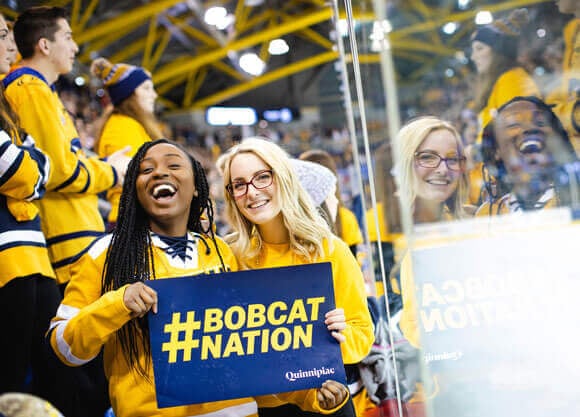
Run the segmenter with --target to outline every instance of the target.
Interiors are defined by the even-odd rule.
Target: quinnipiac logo
[[[313,377],[320,378],[321,376],[332,375],[335,373],[335,368],[327,368],[323,366],[319,368],[313,368],[309,370],[288,371],[285,373],[285,377],[288,381],[293,382],[300,379],[313,378]]]

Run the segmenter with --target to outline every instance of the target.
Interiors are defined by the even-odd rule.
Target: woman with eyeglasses
[[[466,160],[460,135],[450,123],[431,116],[426,116],[411,121],[401,129],[395,140],[396,164],[395,169],[402,209],[411,211],[414,224],[457,219],[467,216],[463,208],[468,192],[468,180],[465,168]],[[418,332],[413,280],[410,270],[410,256],[404,256],[401,267],[401,281],[403,304],[400,326],[405,336],[413,346],[418,346]]]
[[[253,269],[279,267],[329,261],[332,265],[335,300],[337,308],[325,314],[325,323],[332,336],[340,343],[344,364],[356,364],[369,353],[374,339],[371,319],[367,307],[364,281],[361,270],[348,245],[332,234],[328,225],[316,210],[293,169],[288,156],[281,148],[269,141],[259,138],[248,138],[232,148],[218,159],[217,164],[223,174],[227,216],[234,232],[226,237],[242,269]],[[282,402],[260,410],[260,416],[291,416],[304,415],[298,410],[288,409]],[[355,416],[350,398],[348,403],[338,411],[336,415]]]

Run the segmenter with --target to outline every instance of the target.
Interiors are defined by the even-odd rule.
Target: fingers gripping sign
[[[340,343],[346,342],[346,338],[341,332],[346,329],[346,320],[343,308],[337,308],[330,311],[325,315],[325,324],[327,325],[327,329],[331,332],[332,336]]]
[[[133,317],[143,317],[150,310],[157,314],[158,299],[156,291],[141,282],[137,282],[128,286],[124,292],[123,301],[126,307],[130,310]]]
[[[340,405],[344,402],[348,395],[348,391],[346,387],[342,384],[338,382],[332,380],[328,380],[323,383],[321,388],[317,389],[317,399],[320,404],[321,408],[328,410],[335,408]]]

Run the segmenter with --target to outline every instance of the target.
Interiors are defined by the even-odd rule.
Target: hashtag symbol
[[[186,362],[191,361],[191,351],[195,348],[199,348],[199,340],[194,340],[193,337],[194,331],[201,329],[201,322],[194,319],[195,315],[195,311],[187,311],[186,322],[181,322],[181,313],[177,312],[173,313],[171,324],[165,324],[164,329],[164,333],[170,333],[170,341],[162,343],[162,352],[169,352],[169,356],[168,363],[174,363],[177,361],[177,354],[179,351],[183,351],[183,361]],[[184,336],[183,340],[179,340],[180,332],[184,332]]]

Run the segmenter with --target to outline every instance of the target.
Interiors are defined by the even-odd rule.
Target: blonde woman
[[[363,276],[355,258],[346,244],[331,233],[327,224],[317,211],[292,168],[288,155],[279,146],[260,138],[249,138],[232,148],[218,159],[218,166],[223,173],[227,217],[234,231],[227,239],[242,269],[270,268],[319,262],[331,262],[332,268],[336,309],[326,313],[325,323],[332,336],[340,343],[344,364],[356,364],[368,354],[374,339],[371,319],[367,307]],[[262,409],[260,415],[299,415],[298,411],[272,407],[268,411]],[[339,410],[340,415],[352,415],[352,402],[348,403],[349,410]]]
[[[402,210],[412,213],[413,223],[427,223],[467,217],[463,206],[468,194],[468,180],[465,170],[466,159],[460,135],[450,123],[434,117],[428,116],[413,120],[402,128],[396,138],[395,145],[397,164],[395,168]],[[401,280],[403,307],[400,326],[405,336],[414,346],[418,346],[418,332],[413,279],[410,267],[410,256],[404,256],[401,268]]]

